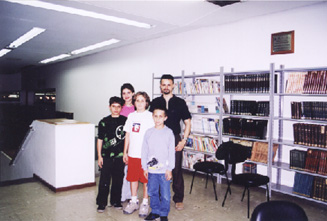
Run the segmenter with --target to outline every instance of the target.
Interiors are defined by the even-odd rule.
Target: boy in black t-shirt
[[[98,206],[97,211],[103,213],[108,203],[108,199],[110,182],[112,180],[110,195],[110,205],[118,209],[122,209],[121,200],[121,192],[124,174],[124,168],[123,155],[125,132],[123,131],[123,127],[127,118],[121,115],[120,112],[124,102],[120,97],[111,97],[109,101],[109,108],[112,114],[100,120],[98,127],[98,138],[97,143],[98,161],[98,165],[101,170],[98,191],[98,195],[96,199],[96,202]]]

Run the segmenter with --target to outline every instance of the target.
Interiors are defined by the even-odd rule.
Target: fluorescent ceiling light
[[[92,45],[79,49],[73,51],[69,53],[64,54],[47,59],[41,61],[38,63],[42,63],[44,64],[55,61],[63,59],[69,57],[73,55],[82,54],[80,53],[85,53],[85,52],[97,49],[114,44],[120,42],[120,40],[116,39],[111,39],[106,41],[105,41]]]
[[[152,25],[145,23],[118,17],[112,16],[107,15],[98,13],[70,7],[58,5],[41,1],[35,1],[15,0],[7,0],[8,2],[17,3],[29,6],[35,7],[62,12],[77,15],[94,18],[117,23],[134,26],[142,28],[146,28],[149,29],[153,27]]]
[[[1,57],[10,52],[12,50],[10,49],[1,49],[0,52],[0,57]]]
[[[14,49],[18,47],[28,41],[35,37],[41,33],[45,31],[45,29],[39,28],[37,27],[35,27],[28,32],[20,37],[9,45],[8,48],[13,49]]]
[[[46,64],[47,63],[63,59],[72,56],[69,54],[62,54],[51,58],[40,61],[40,63]]]
[[[103,47],[113,44],[120,42],[120,40],[115,39],[112,39],[99,43],[92,45],[76,50],[72,51],[71,54],[75,55],[89,51],[97,49]]]

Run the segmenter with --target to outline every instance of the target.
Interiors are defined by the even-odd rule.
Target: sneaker
[[[121,210],[123,207],[121,203],[114,203],[113,205],[112,203],[110,207],[114,207],[116,209]]]
[[[99,205],[97,209],[97,212],[102,213],[105,211],[105,207],[107,206]]]
[[[175,208],[178,210],[183,210],[184,209],[184,205],[183,202],[179,202],[175,204]]]
[[[158,214],[150,213],[144,220],[148,221],[153,220],[157,220],[160,216]]]
[[[135,211],[139,209],[139,205],[138,200],[136,203],[131,201],[127,204],[127,205],[123,211],[124,214],[131,214]]]
[[[139,210],[139,217],[143,218],[147,216],[149,211],[149,206],[148,204],[144,204],[142,203]]]
[[[160,216],[160,221],[168,221],[168,217],[166,216]]]

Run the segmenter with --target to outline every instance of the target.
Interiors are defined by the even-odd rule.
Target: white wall
[[[280,64],[284,64],[288,67],[307,67],[326,66],[326,58],[327,44],[325,39],[327,35],[327,3],[319,3],[319,4],[307,7],[259,17],[215,27],[209,27],[148,41],[87,57],[49,66],[40,70],[38,74],[47,75],[47,86],[56,88],[57,96],[57,110],[61,111],[74,112],[75,120],[86,121],[97,124],[102,117],[108,114],[108,98],[120,94],[120,86],[125,82],[131,82],[137,91],[142,90],[151,94],[152,88],[152,82],[151,77],[153,72],[158,76],[164,73],[180,74],[181,70],[185,70],[186,74],[210,72],[217,72],[222,65],[229,72],[231,67],[236,71],[246,71],[268,69],[270,63],[275,63],[278,68]],[[295,30],[295,54],[270,55],[270,49],[271,33]]]

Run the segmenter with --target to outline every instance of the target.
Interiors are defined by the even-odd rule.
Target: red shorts
[[[144,171],[142,168],[141,163],[141,159],[139,158],[135,158],[129,157],[128,160],[128,170],[126,179],[130,182],[134,182],[139,181],[143,183],[148,183],[148,181],[145,177],[144,175]]]

